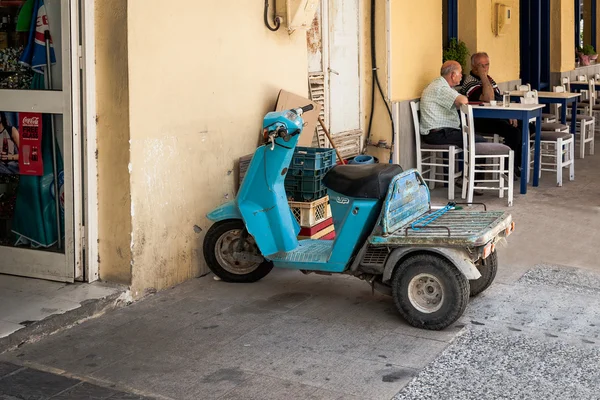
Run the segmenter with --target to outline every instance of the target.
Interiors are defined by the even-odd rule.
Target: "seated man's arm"
[[[485,74],[482,78],[482,92],[480,96],[480,100],[483,101],[488,102],[495,99],[495,96],[494,89],[490,80],[488,76],[486,75]]]
[[[467,97],[463,95],[459,95],[454,101],[454,106],[455,104],[456,108],[460,108],[462,104],[463,105],[468,104],[468,99]]]

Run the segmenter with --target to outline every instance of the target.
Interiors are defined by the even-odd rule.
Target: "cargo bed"
[[[369,240],[372,245],[417,246],[469,247],[483,246],[498,235],[504,237],[504,231],[511,226],[512,218],[510,214],[502,211],[477,211],[451,210],[437,218],[434,222],[426,226],[421,226],[417,224],[413,227],[413,223],[436,211],[430,209],[389,234],[371,236]]]

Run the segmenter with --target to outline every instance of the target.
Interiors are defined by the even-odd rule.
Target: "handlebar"
[[[314,109],[314,106],[311,104],[301,107],[303,113],[310,111]]]

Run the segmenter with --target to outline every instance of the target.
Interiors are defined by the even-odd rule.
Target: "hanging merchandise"
[[[53,116],[49,114],[44,114],[41,119],[42,123],[42,132],[49,132],[41,137],[41,162],[43,166],[43,176],[23,175],[20,178],[19,188],[12,226],[12,230],[17,236],[16,245],[30,245],[34,247],[50,247],[56,244],[58,250],[62,249],[64,234],[64,204],[60,204],[64,199],[63,159],[56,141]],[[33,5],[28,43],[20,60],[23,64],[31,67],[35,72],[31,87],[35,90],[52,89],[52,74],[51,67],[56,61],[50,33],[50,28],[45,6],[43,0],[33,0]],[[54,194],[59,193],[58,199]]]

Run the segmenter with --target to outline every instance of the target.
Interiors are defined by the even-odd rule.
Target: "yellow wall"
[[[440,68],[442,61],[442,0],[422,0],[418,2],[408,2],[404,0],[391,0],[391,43],[392,97],[393,101],[399,101],[413,99],[420,96],[423,89],[428,83],[439,75]]]
[[[465,43],[469,50],[469,53],[472,54],[477,51],[478,26],[476,22],[477,20],[477,4],[479,0],[458,0],[458,38]],[[467,73],[470,69],[470,57],[463,67],[463,73]]]
[[[477,46],[478,51],[485,51],[490,55],[491,63],[490,74],[498,82],[504,82],[519,79],[520,73],[519,13],[519,1],[515,0],[502,0],[503,4],[512,7],[512,23],[507,28],[506,33],[500,36],[496,36],[492,29],[495,19],[495,4],[498,2],[491,0],[479,0],[477,6],[477,13],[478,17],[477,29],[478,33]]]
[[[373,82],[371,56],[371,35],[370,31],[371,17],[370,1],[363,1],[362,6],[362,21],[363,27],[361,44],[362,56],[362,65],[361,69],[364,73],[361,81],[363,96],[362,103],[363,119],[362,123],[366,134],[369,127],[370,112],[372,100],[371,93]],[[375,18],[376,65],[378,69],[377,74],[385,98],[389,99],[388,86],[388,71],[386,25],[386,11],[385,2],[377,1],[376,5]],[[375,88],[375,106],[373,114],[371,133],[371,142],[375,143],[382,139],[391,144],[392,136],[391,121],[384,101],[376,86]],[[368,154],[378,158],[383,162],[389,159],[389,150],[376,148],[370,146],[366,149]]]
[[[512,7],[512,22],[503,35],[496,36],[494,29],[496,0],[459,0],[459,39],[466,43],[471,54],[483,51],[489,54],[491,63],[490,74],[497,82],[505,82],[519,79],[520,72],[519,31],[519,2],[515,0],[501,0],[502,4]]]
[[[129,107],[127,63],[127,0],[103,0],[95,2],[96,36],[97,139],[99,222],[99,275],[102,280],[128,284],[131,280],[131,253],[130,249],[131,237],[130,197],[128,165],[129,161]]]
[[[574,25],[574,2],[571,0],[551,0],[551,23],[550,27],[551,43],[551,72],[561,72],[573,70],[575,66]]]
[[[232,6],[229,2],[198,2],[194,0],[180,0],[165,13],[165,3],[159,0],[129,1],[128,18],[131,155],[131,189],[133,273],[133,296],[139,296],[144,288],[161,289],[198,275],[205,264],[201,252],[202,241],[210,223],[205,217],[207,212],[234,196],[234,160],[253,151],[258,142],[263,115],[274,107],[279,90],[283,89],[302,95],[307,95],[307,56],[305,32],[299,31],[290,36],[284,28],[272,33],[264,26],[262,3]],[[174,29],[150,29],[156,24],[151,21],[160,21],[161,26]],[[195,233],[194,224],[203,230]]]

